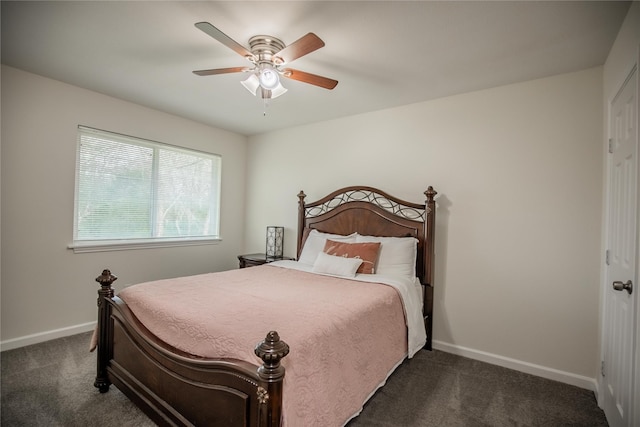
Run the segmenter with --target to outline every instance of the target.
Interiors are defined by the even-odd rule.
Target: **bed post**
[[[305,214],[304,201],[307,195],[301,190],[297,195],[299,199],[298,206],[298,227],[297,246],[296,259],[298,259],[300,255],[302,247]]]
[[[425,279],[426,283],[423,302],[427,340],[425,345],[425,349],[432,350],[433,317],[434,281],[435,241],[435,227],[436,207],[434,199],[437,193],[431,185],[424,193],[426,195],[427,221],[425,229]]]
[[[282,406],[283,382],[285,370],[281,365],[279,361],[289,353],[289,347],[285,342],[280,340],[279,334],[275,331],[270,331],[264,340],[255,347],[254,353],[263,360],[263,365],[258,368],[258,374],[261,379],[267,383],[267,389],[258,386],[258,401],[260,405],[259,424],[260,427],[277,427],[281,426]]]
[[[113,342],[113,333],[111,321],[111,306],[106,300],[114,297],[114,291],[111,285],[118,278],[111,274],[110,270],[106,269],[95,280],[99,283],[101,287],[98,291],[98,298],[97,302],[98,308],[97,341],[97,373],[94,385],[102,394],[108,391],[110,384],[107,374],[107,365],[112,356],[113,350],[112,346]]]

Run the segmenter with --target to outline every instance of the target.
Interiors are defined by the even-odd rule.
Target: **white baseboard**
[[[434,349],[466,357],[472,359],[511,369],[549,379],[572,385],[592,391],[597,393],[597,383],[595,378],[591,378],[538,365],[489,353],[434,340],[432,346]]]
[[[64,328],[44,332],[7,340],[3,341],[0,341],[0,351],[10,350],[34,344],[81,333],[91,331],[95,328],[97,321],[87,323]]]

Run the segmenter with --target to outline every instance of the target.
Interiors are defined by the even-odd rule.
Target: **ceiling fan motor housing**
[[[251,51],[257,59],[256,62],[258,64],[267,62],[277,66],[282,64],[282,61],[275,57],[276,53],[284,49],[285,45],[282,41],[274,37],[265,35],[258,35],[250,38],[249,43]]]

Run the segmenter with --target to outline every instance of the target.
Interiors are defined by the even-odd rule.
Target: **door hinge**
[[[601,373],[602,377],[605,377],[605,362],[603,361],[601,361]]]
[[[607,249],[605,253],[605,261],[606,265],[610,265],[610,251]]]
[[[608,143],[608,153],[613,153],[613,139],[611,138],[609,138]]]

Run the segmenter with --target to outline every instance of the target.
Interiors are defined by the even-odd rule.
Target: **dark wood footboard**
[[[106,269],[96,280],[100,283],[99,298],[97,374],[94,385],[104,394],[112,383],[133,401],[151,418],[160,425],[184,425],[277,427],[281,425],[282,401],[282,387],[285,372],[279,361],[289,353],[289,346],[279,339],[277,332],[272,331],[255,347],[255,354],[265,362],[260,366],[236,359],[210,359],[193,356],[171,347],[154,337],[136,318],[123,301],[114,295],[111,285],[117,278]]]

